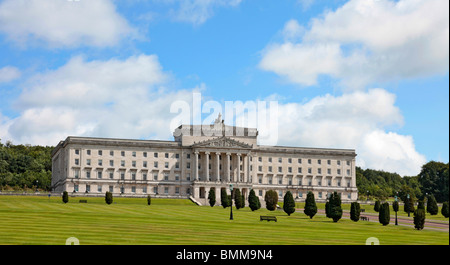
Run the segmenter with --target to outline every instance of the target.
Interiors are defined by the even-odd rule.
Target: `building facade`
[[[341,194],[342,201],[354,201],[358,198],[355,170],[355,149],[338,149],[271,146],[262,146],[257,144],[257,129],[228,126],[219,120],[212,125],[181,125],[174,132],[174,141],[110,139],[112,138],[68,137],[59,143],[52,152],[52,187],[54,192],[66,191],[73,195],[103,196],[107,190],[116,196],[155,197],[182,198],[191,198],[206,206],[209,189],[215,189],[216,200],[219,205],[221,189],[226,189],[228,194],[230,184],[239,189],[246,198],[252,188],[262,201],[267,190],[276,190],[281,200],[288,190],[292,192],[296,201],[304,201],[308,191],[312,191],[317,201],[325,201],[328,194],[335,191]]]

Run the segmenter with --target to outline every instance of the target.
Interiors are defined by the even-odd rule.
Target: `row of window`
[[[148,168],[148,161],[142,161],[142,168]],[[159,165],[158,161],[153,161],[153,168],[158,169]],[[92,166],[92,162],[91,159],[86,159],[86,166]],[[126,161],[121,159],[120,164],[121,167],[126,167]],[[317,168],[317,172],[314,172],[319,175],[324,174],[321,168]],[[103,160],[98,158],[97,165],[99,166],[103,166]],[[137,166],[137,161],[131,161],[131,167],[136,168]],[[272,166],[268,166],[266,170],[270,173],[274,172]],[[74,163],[78,167],[80,164],[80,160],[76,157]],[[293,167],[287,167],[287,173],[293,173]],[[109,160],[109,166],[114,168],[114,160]],[[164,162],[164,168],[169,170],[169,162]],[[332,169],[328,168],[325,174],[332,175]],[[179,162],[175,162],[175,169],[180,169],[180,165]],[[313,174],[313,169],[308,167],[307,172],[309,174]],[[278,168],[278,173],[282,173],[284,168],[280,166]],[[263,173],[263,166],[258,166],[258,171]],[[297,167],[297,173],[302,173],[302,167]],[[341,176],[341,169],[336,169],[336,174]],[[186,167],[188,169],[192,168],[190,162],[187,162]],[[345,175],[350,176],[351,172],[348,168]],[[254,166],[250,165],[250,171],[253,171],[253,167]],[[219,165],[219,170],[222,170],[222,164]],[[201,164],[199,164],[197,168],[201,169]],[[240,170],[244,170],[241,164],[240,166]],[[211,164],[209,164],[209,169],[212,169]],[[230,165],[230,170],[232,170],[232,165]]]
[[[137,179],[137,172],[132,171],[130,174],[130,178],[127,178],[127,180],[141,180],[145,181],[150,180],[150,176],[152,177],[151,179],[157,181],[160,175],[157,171],[150,174],[143,172],[140,175],[140,179]],[[304,185],[313,186],[312,180],[310,177],[306,177],[304,183],[302,178],[298,178],[297,182],[296,184],[301,186]],[[324,182],[322,182],[322,179],[316,179],[316,186],[322,186],[322,184],[328,186],[332,186],[332,182],[331,178],[326,178]],[[173,179],[169,179],[169,173],[164,173],[162,180],[167,181],[171,180],[180,181],[180,174],[175,174]],[[287,179],[287,185],[293,185],[293,178],[276,177],[278,184],[283,185],[283,179]],[[258,178],[258,184],[274,184],[273,177],[271,176],[267,177],[267,183],[263,183],[263,179],[261,175]],[[103,179],[104,176],[103,171],[95,171],[97,179]],[[109,170],[106,174],[106,178],[114,179],[114,172]],[[125,171],[120,171],[119,176],[120,180],[126,180],[126,175]],[[80,176],[80,171],[75,169],[74,174],[74,178],[79,180]],[[92,171],[86,171],[85,174],[86,179],[91,179]],[[341,179],[336,179],[336,186],[340,187],[342,182],[341,183]],[[186,180],[190,181],[191,179],[189,172],[186,176]],[[347,187],[350,187],[350,182],[348,179],[347,183]],[[220,176],[220,180],[222,180],[222,176]],[[210,176],[210,182],[212,179]]]
[[[153,155],[154,159],[159,157],[159,153],[154,151]],[[273,162],[273,158],[271,157],[267,157],[267,161],[268,163],[272,163]],[[137,157],[137,152],[132,150],[131,155],[133,157]],[[148,152],[142,152],[142,157],[147,158],[148,156]],[[327,165],[331,165],[333,160],[327,159],[326,162]],[[101,156],[103,155],[103,150],[97,150],[98,155]],[[293,159],[291,158],[287,158],[287,162],[291,164],[293,163]],[[115,152],[116,151],[113,150],[109,151],[110,156],[114,156]],[[297,162],[298,164],[302,164],[302,158],[297,158]],[[125,157],[126,153],[126,151],[120,151],[122,157]],[[175,153],[175,158],[177,159],[181,158],[179,153]],[[350,160],[346,160],[346,165],[348,166],[352,165]],[[75,154],[78,155],[80,154],[80,149],[75,149]],[[259,156],[258,158],[258,162],[263,162],[263,157]],[[282,163],[284,158],[280,157],[278,159],[278,163]],[[317,159],[317,164],[321,165],[322,163],[322,159]],[[336,160],[336,163],[339,167],[341,164],[341,160]],[[86,150],[86,155],[91,155],[91,150]],[[169,153],[164,153],[164,158],[169,158]],[[307,159],[307,164],[312,164],[312,159]],[[191,158],[191,154],[186,154],[186,158],[189,159]],[[211,160],[213,156],[209,155],[209,159]],[[199,153],[198,158],[201,159],[201,155]],[[222,156],[219,156],[219,159],[222,160]],[[252,161],[252,157],[250,157],[250,161]],[[242,157],[241,155],[240,160],[242,161]],[[230,157],[230,160],[232,160],[232,157]]]

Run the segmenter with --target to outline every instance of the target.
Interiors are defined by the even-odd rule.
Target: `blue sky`
[[[225,101],[251,102],[276,100],[278,104],[277,145],[344,148],[356,148],[358,166],[398,172],[402,175],[418,174],[422,164],[430,160],[448,162],[449,152],[449,70],[449,25],[448,0],[415,1],[361,0],[340,1],[304,0],[156,0],[144,1],[82,0],[78,1],[56,0],[1,0],[0,6],[0,138],[2,142],[54,145],[69,135],[173,140],[170,122],[176,115],[170,112],[170,106],[179,100],[192,104],[192,92],[201,92],[203,102],[216,101],[223,105]],[[249,121],[261,131],[265,129]],[[202,114],[203,120],[212,113]]]

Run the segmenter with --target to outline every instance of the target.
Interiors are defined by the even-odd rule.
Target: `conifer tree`
[[[271,190],[267,191],[264,198],[265,198],[266,208],[271,211],[274,211],[278,202],[278,195],[274,190]]]
[[[352,202],[351,205],[350,215],[350,219],[356,222],[359,220],[360,216],[360,204],[357,202]]]
[[[251,190],[248,199],[250,209],[253,211],[258,210],[260,208],[259,199],[256,195],[254,190],[252,188]],[[259,203],[259,208],[258,206]]]
[[[113,196],[111,192],[107,191],[105,194],[105,201],[108,205],[112,203],[113,201]]]
[[[209,191],[208,196],[209,203],[212,208],[215,205],[216,201],[215,189],[211,188]]]
[[[289,216],[293,213],[295,212],[295,202],[292,193],[289,191],[287,191],[284,197],[283,208],[283,209],[288,215]]]
[[[340,220],[342,216],[341,199],[337,192],[333,192],[330,198],[329,207],[329,214],[330,216],[333,220],[333,222],[336,222]]]
[[[228,197],[227,193],[226,188],[222,188],[221,191],[221,204],[223,208],[229,207],[230,205],[229,197]]]
[[[428,196],[427,205],[427,212],[431,214],[432,215],[437,215],[439,211],[438,208],[437,202],[434,196],[433,195],[429,195],[431,196]]]
[[[381,202],[378,200],[376,200],[374,207],[374,211],[377,212],[381,211],[380,210]]]
[[[242,198],[241,194],[240,189],[234,189],[233,192],[235,203],[236,209],[238,209],[242,208]]]
[[[379,222],[385,226],[389,224],[390,220],[390,213],[389,204],[390,203],[386,202],[380,205],[379,214]]]
[[[425,210],[422,208],[418,208],[418,209],[414,211],[414,225],[415,229],[420,230],[421,230],[424,228],[425,220]]]
[[[307,197],[305,202],[304,213],[312,219],[315,215],[317,212],[317,206],[315,200],[314,194],[310,191],[307,193]]]
[[[147,204],[150,205],[151,205],[151,197],[149,194],[147,197]]]
[[[65,204],[66,203],[69,201],[68,192],[66,191],[64,191],[62,196],[62,200]]]
[[[447,218],[449,217],[449,203],[447,200],[445,203],[444,201],[441,211],[442,215]]]

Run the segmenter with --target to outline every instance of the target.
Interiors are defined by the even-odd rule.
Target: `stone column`
[[[243,156],[243,182],[246,183],[248,179],[248,154],[247,154]]]
[[[250,158],[251,158],[250,154],[247,154],[247,178],[246,182],[249,183],[250,183],[251,179],[250,163]]]
[[[199,153],[198,152],[194,152],[194,180],[198,181],[199,180],[198,169],[198,157]]]
[[[204,174],[206,178],[206,181],[209,181],[209,157],[210,153],[209,152],[205,152],[205,167],[204,171],[206,173]]]
[[[237,165],[237,177],[236,182],[240,182],[240,162],[241,154],[238,153],[237,156],[237,163],[236,161]]]
[[[226,164],[225,162],[226,166],[225,173],[226,174],[225,178],[227,182],[230,182],[231,181],[230,174],[230,159],[231,153],[226,153]]]
[[[216,152],[216,168],[215,181],[219,181],[220,179],[220,152]]]

